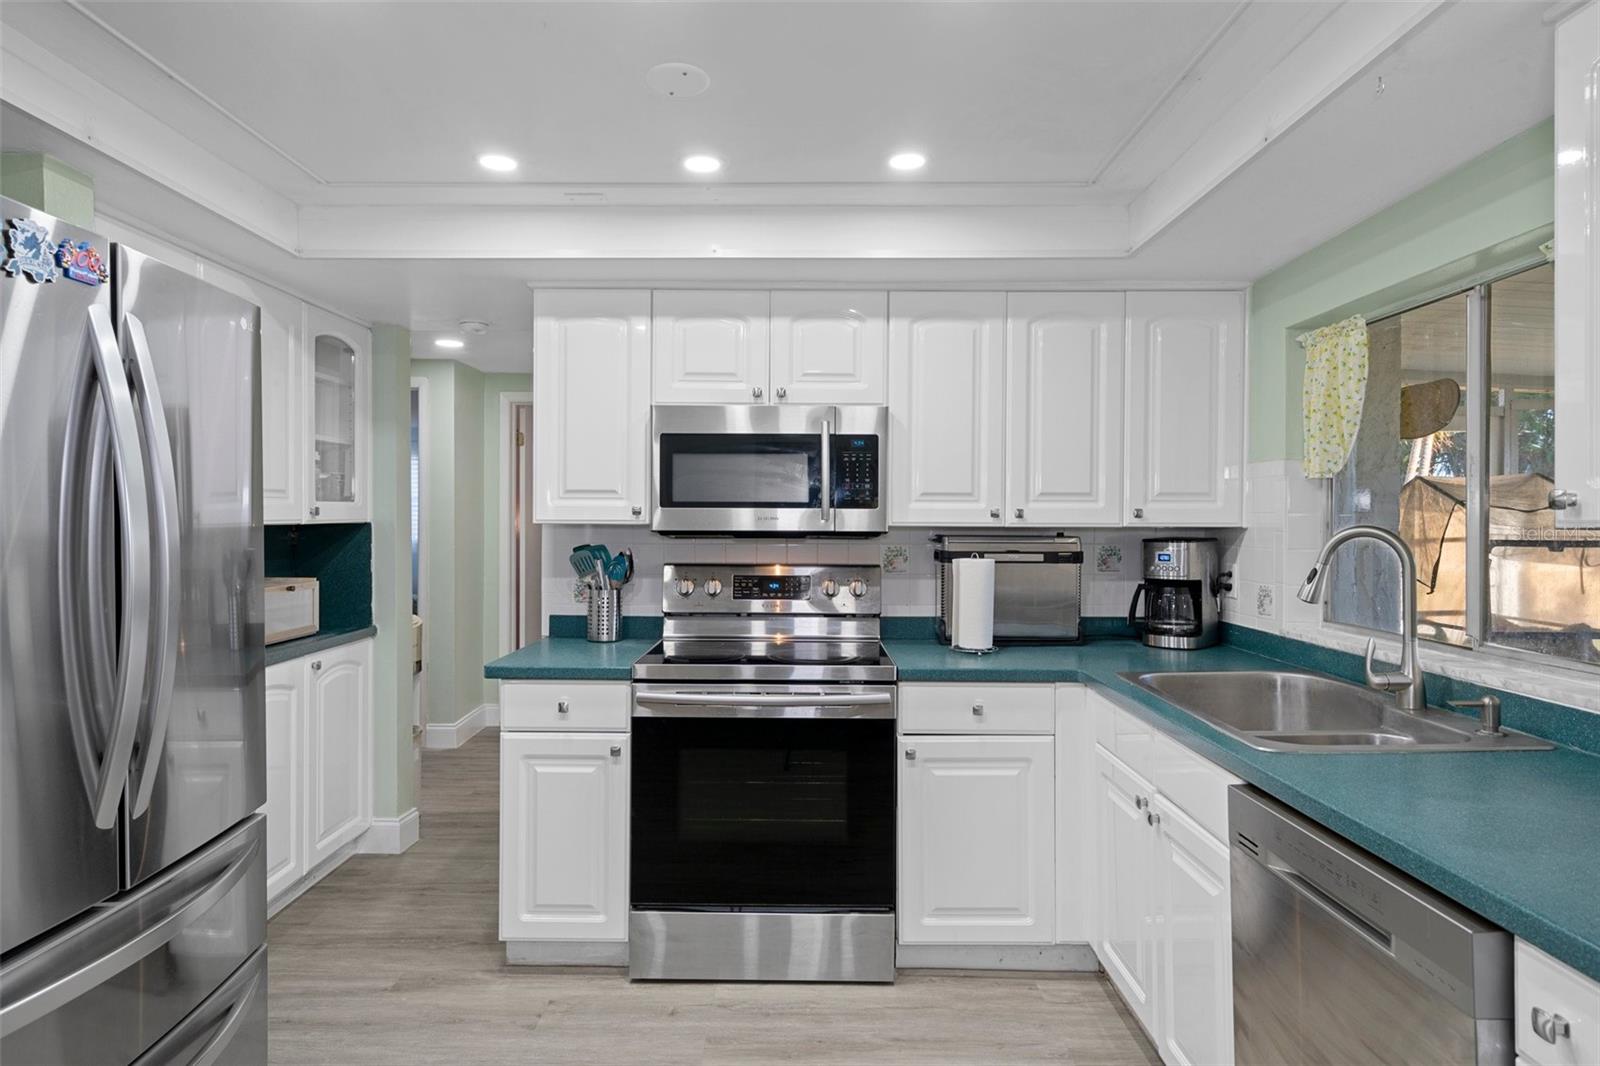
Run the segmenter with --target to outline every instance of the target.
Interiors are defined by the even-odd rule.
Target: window
[[[1418,632],[1425,638],[1463,646],[1494,645],[1600,664],[1600,531],[1559,529],[1548,503],[1554,460],[1553,266],[1543,265],[1369,323],[1369,374],[1362,419],[1350,461],[1334,480],[1332,525],[1377,524],[1400,532],[1418,560]],[[1326,617],[1335,622],[1391,631],[1398,629],[1398,569],[1381,545],[1353,544],[1335,558]],[[1470,328],[1475,315],[1487,328]]]

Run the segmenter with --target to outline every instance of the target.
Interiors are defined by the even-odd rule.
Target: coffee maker
[[[1216,538],[1172,537],[1143,540],[1143,580],[1136,588],[1129,608],[1128,623],[1139,631],[1144,645],[1172,649],[1196,649],[1216,644],[1218,637],[1218,600],[1223,592],[1231,589],[1231,572],[1219,572],[1220,548]],[[1138,615],[1141,596],[1145,607],[1143,616]]]

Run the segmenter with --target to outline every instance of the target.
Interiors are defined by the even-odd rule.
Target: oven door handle
[[[849,694],[734,693],[674,692],[636,692],[634,716],[653,717],[722,717],[893,718],[894,695],[887,692]]]

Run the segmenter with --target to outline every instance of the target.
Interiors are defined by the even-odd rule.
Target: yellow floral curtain
[[[1304,475],[1308,478],[1331,478],[1340,471],[1348,461],[1360,425],[1368,374],[1369,336],[1364,317],[1353,316],[1345,320],[1304,333],[1297,338],[1307,354],[1303,389]]]

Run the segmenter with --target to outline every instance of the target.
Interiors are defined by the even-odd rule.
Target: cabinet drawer
[[[1149,769],[1153,786],[1173,804],[1219,840],[1228,841],[1227,789],[1232,785],[1241,783],[1238,779],[1164,734],[1152,732]]]
[[[558,681],[514,682],[501,682],[501,729],[510,731],[531,730],[628,731],[630,723],[630,687],[627,683]]]
[[[934,733],[967,734],[1054,734],[1054,691],[1051,685],[902,684],[899,688],[899,731],[903,734]]]
[[[1519,939],[1515,942],[1514,959],[1516,1050],[1520,1056],[1540,1066],[1576,1066],[1600,1062],[1600,985],[1529,944]],[[1536,1011],[1544,1036],[1535,1025]],[[1556,1032],[1564,1021],[1565,1035]]]

